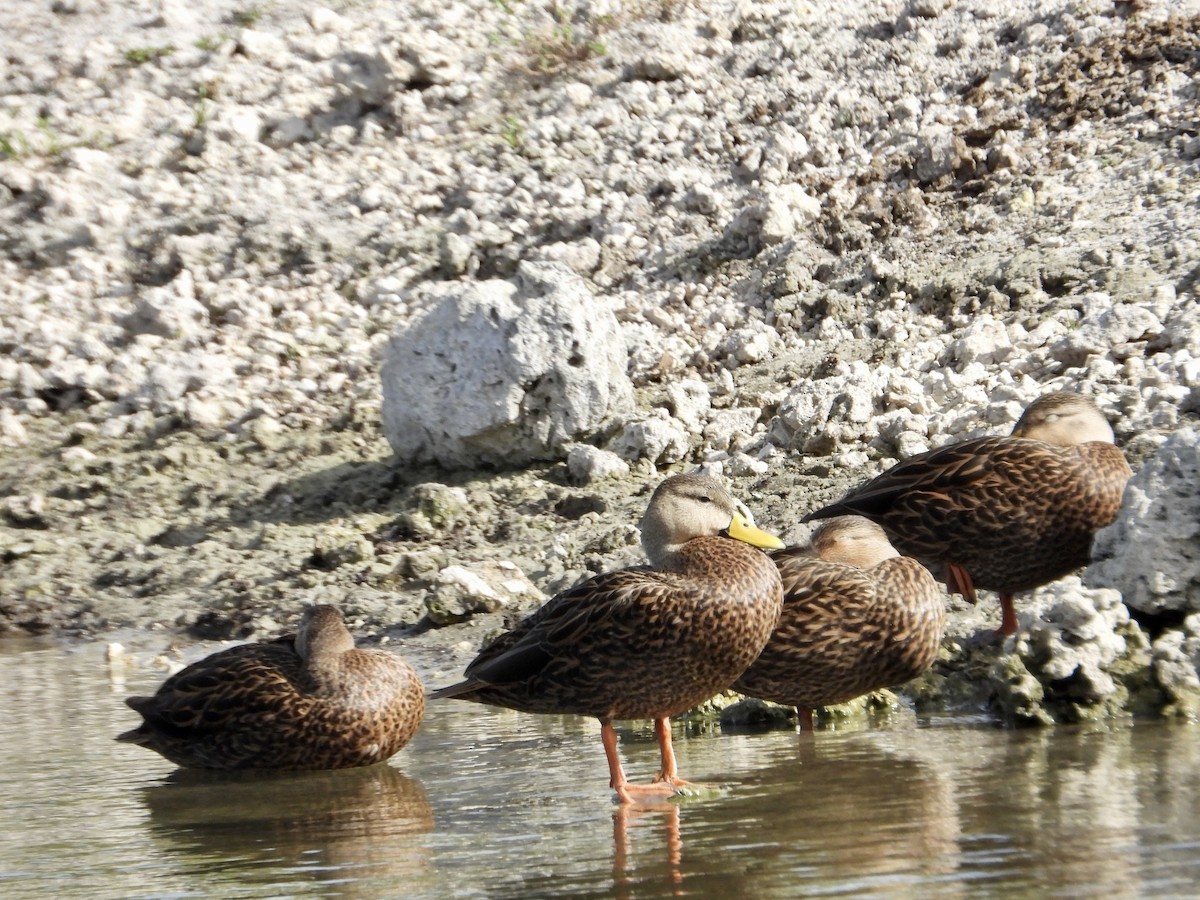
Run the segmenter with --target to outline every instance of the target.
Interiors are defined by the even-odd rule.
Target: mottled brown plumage
[[[761,655],[733,686],[735,691],[799,708],[802,728],[812,728],[812,708],[845,702],[863,694],[908,681],[927,669],[936,657],[945,626],[946,614],[943,592],[928,570],[916,560],[899,556],[879,526],[862,517],[848,516],[825,521],[813,533],[810,547],[785,549],[772,553],[783,579],[784,601],[779,623]]]
[[[945,446],[901,462],[837,502],[806,516],[807,520],[850,514],[862,515],[882,525],[901,554],[915,557],[945,575],[948,587],[973,600],[975,587],[999,591],[1003,613],[999,634],[1010,635],[1018,628],[1011,595],[1048,583],[1089,562],[1094,532],[1114,521],[1131,471],[1105,419],[1089,398],[1068,391],[1044,395],[1029,406],[1009,437],[986,437]]]
[[[320,604],[305,611],[297,633],[268,642],[239,645],[208,656],[168,678],[153,697],[129,697],[125,703],[144,717],[142,725],[116,738],[150,748],[182,767],[215,769],[333,769],[368,765],[388,759],[410,740],[424,716],[425,694],[419,676],[407,662],[386,650],[357,649],[337,607]]]
[[[600,719],[613,787],[623,803],[639,788],[626,784],[617,754],[612,720],[655,718],[663,761],[660,780],[667,789],[686,783],[676,777],[667,719],[727,688],[761,651],[778,619],[782,592],[779,573],[767,555],[749,545],[780,547],[782,543],[754,527],[743,509],[717,482],[707,476],[692,474],[669,477],[655,491],[642,522],[642,542],[652,566],[604,573],[555,596],[532,615],[485,647],[466,670],[466,681],[435,692],[432,697],[453,697],[536,713],[571,713]]]

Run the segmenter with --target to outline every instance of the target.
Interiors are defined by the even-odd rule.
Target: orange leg
[[[975,603],[977,599],[973,581],[968,571],[960,565],[946,562],[946,579],[948,592],[958,592],[970,602]],[[1015,634],[1019,626],[1015,611],[1012,594],[1000,592],[999,596],[1002,612],[1001,626],[993,633],[997,637],[1006,637]]]
[[[671,731],[669,719],[665,718],[657,718],[655,722],[655,731],[659,745],[662,764],[660,771],[655,781],[664,783],[674,788],[690,786],[691,783],[678,777],[675,756],[673,751]]]
[[[946,562],[945,567],[947,589],[949,593],[960,593],[968,602],[977,603],[977,597],[971,576],[965,568],[957,564]]]
[[[617,734],[610,722],[601,721],[601,734],[610,773],[610,787],[620,793],[626,783],[626,778],[619,758]]]
[[[968,602],[976,603],[977,599],[973,581],[968,571],[962,566],[952,563],[945,563],[947,590],[952,593],[960,593]],[[1000,593],[999,598],[1002,611],[1002,619],[1000,627],[994,632],[994,637],[1001,638],[1015,634],[1019,626],[1011,593]]]
[[[602,740],[610,772],[610,786],[617,794],[619,803],[625,804],[634,803],[638,795],[666,796],[674,792],[674,761],[673,752],[669,754],[673,781],[650,785],[631,785],[627,780],[619,759],[617,734],[610,721],[601,721]],[[667,757],[663,757],[664,772],[667,767]],[[669,753],[669,728],[667,734]],[[656,731],[658,722],[666,720],[656,720]]]
[[[801,732],[810,732],[814,731],[814,718],[813,709],[808,707],[797,707],[798,719],[798,727]]]
[[[1002,610],[1002,623],[995,633],[996,637],[1007,637],[1015,634],[1019,626],[1014,605],[1012,593],[1000,593],[999,597]]]
[[[677,779],[677,766],[673,750],[670,725],[669,720],[663,718],[655,719],[655,731],[660,750],[661,760],[661,769],[654,781],[672,783]]]

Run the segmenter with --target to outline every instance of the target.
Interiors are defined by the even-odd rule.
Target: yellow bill
[[[785,546],[784,542],[777,537],[755,526],[749,518],[735,515],[726,529],[726,533],[731,537],[764,549],[780,549]]]

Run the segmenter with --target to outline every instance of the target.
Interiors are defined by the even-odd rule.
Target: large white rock
[[[1107,695],[1113,691],[1112,680],[1105,670],[1126,651],[1126,641],[1118,632],[1129,620],[1128,610],[1122,605],[1119,593],[1114,590],[1085,588],[1078,577],[1071,576],[1046,586],[1035,599],[1039,613],[1018,636],[1015,648],[1026,657],[1028,667],[1046,684],[1082,674],[1097,692]]]
[[[615,416],[632,407],[632,385],[626,373],[625,345],[614,313],[591,295],[581,279],[563,265],[522,263],[515,281],[494,280],[439,289],[443,295],[423,317],[393,336],[385,351],[382,373],[384,432],[395,453],[407,463],[433,462],[448,468],[522,465],[532,460],[562,458],[569,443],[591,436]]]
[[[1200,448],[1200,429],[1193,427],[1176,430],[1130,480],[1125,492],[1121,511],[1115,523],[1097,534],[1093,547],[1093,563],[1085,573],[1089,585],[1119,589],[1127,606],[1143,612],[1200,611]]]

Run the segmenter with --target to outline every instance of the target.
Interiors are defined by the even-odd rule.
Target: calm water
[[[698,796],[623,812],[611,804],[597,723],[566,717],[533,717],[449,701],[433,703],[418,738],[388,764],[364,770],[264,778],[184,776],[155,754],[111,740],[137,719],[120,701],[127,693],[152,691],[164,675],[149,669],[111,673],[100,645],[73,647],[0,643],[0,897],[154,897],[722,897],[1195,897],[1200,895],[1200,728],[1141,722],[1089,729],[1008,731],[965,720],[918,721],[900,715],[872,731],[689,735],[677,726],[676,745],[683,776],[718,785]],[[631,776],[645,781],[658,767],[649,726],[622,731],[623,751]]]

